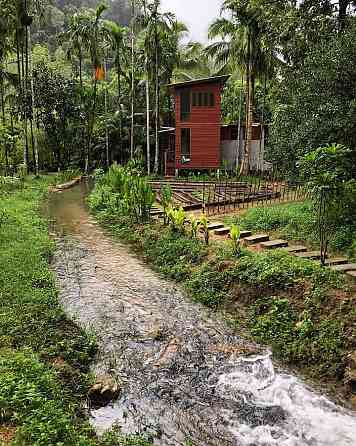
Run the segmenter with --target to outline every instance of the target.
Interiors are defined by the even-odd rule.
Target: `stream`
[[[356,446],[356,414],[338,406],[306,385],[298,378],[275,367],[270,352],[252,345],[234,333],[219,315],[186,298],[178,285],[162,279],[124,245],[112,239],[89,214],[84,201],[90,187],[85,182],[70,190],[51,195],[48,205],[48,214],[53,221],[57,247],[53,267],[57,277],[61,302],[69,316],[81,326],[95,332],[99,349],[92,371],[98,375],[108,374],[120,381],[121,393],[113,404],[91,411],[91,422],[99,435],[117,423],[124,433],[146,433],[154,437],[154,445],[236,446]]]

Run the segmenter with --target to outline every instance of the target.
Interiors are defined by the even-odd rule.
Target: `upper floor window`
[[[188,89],[181,91],[180,95],[181,103],[181,120],[184,121],[188,120],[190,116],[191,110],[191,91]]]
[[[193,96],[192,101],[194,107],[214,107],[215,105],[215,96],[213,92],[193,92]]]

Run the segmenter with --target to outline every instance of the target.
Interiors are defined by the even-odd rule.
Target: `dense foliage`
[[[352,70],[355,54],[355,20],[352,14],[354,5],[352,1],[309,1],[227,0],[223,2],[224,15],[214,21],[209,30],[212,43],[206,48],[199,42],[184,43],[188,28],[172,14],[163,12],[159,0],[129,2],[125,0],[102,3],[92,0],[36,0],[8,2],[0,0],[2,19],[0,25],[0,104],[1,108],[0,143],[0,167],[8,173],[14,172],[20,163],[37,173],[39,169],[61,169],[73,166],[88,170],[109,165],[114,161],[122,163],[139,152],[144,155],[147,171],[157,173],[163,161],[160,133],[161,126],[174,125],[170,95],[166,86],[169,82],[229,73],[233,76],[223,92],[222,110],[225,123],[239,124],[240,133],[245,132],[245,156],[239,170],[247,172],[249,168],[248,154],[251,149],[252,127],[256,121],[268,125],[270,132],[268,158],[286,173],[295,175],[297,159],[320,145],[339,143],[354,149],[354,113],[355,81]]]

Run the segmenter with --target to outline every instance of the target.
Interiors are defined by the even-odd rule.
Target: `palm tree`
[[[144,2],[144,15],[140,17],[140,22],[141,26],[145,31],[144,48],[149,63],[146,64],[148,69],[148,78],[154,86],[155,96],[155,149],[154,172],[158,174],[159,164],[159,140],[160,118],[161,75],[161,68],[162,56],[164,52],[164,46],[163,42],[172,32],[172,26],[175,21],[174,15],[170,13],[161,13],[159,10],[160,4],[160,0],[152,0],[152,2]]]
[[[78,59],[79,67],[79,76],[80,86],[83,87],[83,61],[84,55],[83,50],[85,47],[85,43],[84,39],[85,31],[84,25],[85,21],[85,16],[79,13],[74,13],[70,18],[68,30],[62,34],[61,39],[65,41],[67,44],[66,52],[67,56],[71,61],[75,55]]]
[[[261,14],[261,9],[257,6],[252,6],[248,3],[242,0],[225,0],[222,7],[222,12],[226,12],[230,13],[230,18],[222,17],[218,18],[209,28],[209,36],[211,39],[222,38],[209,46],[207,50],[208,54],[216,57],[217,62],[223,66],[228,66],[233,70],[239,70],[245,77],[245,92],[247,108],[246,113],[246,133],[245,140],[244,157],[240,167],[241,173],[248,174],[250,170],[250,158],[252,138],[253,115],[254,107],[254,91],[256,78],[270,76],[272,73],[273,62],[275,58],[273,50],[265,44],[264,35],[264,31],[260,20]]]
[[[114,61],[117,75],[118,91],[119,130],[119,143],[120,153],[122,150],[122,144],[123,132],[122,123],[123,119],[122,108],[122,77],[124,73],[122,65],[127,62],[126,47],[126,40],[127,34],[125,28],[119,25],[114,22],[106,20],[104,23],[104,28],[108,34],[108,38],[114,51]]]
[[[104,23],[102,16],[107,7],[103,4],[99,4],[95,11],[89,10],[84,13],[80,18],[80,23],[79,30],[83,46],[88,50],[94,72],[92,100],[92,106],[89,112],[88,123],[87,152],[85,158],[85,172],[88,173],[90,165],[92,138],[96,114],[97,98],[97,91],[98,83],[104,71],[102,65],[103,42],[106,36],[106,32],[104,28]]]
[[[225,66],[218,66],[214,58],[208,54],[204,45],[199,42],[189,42],[188,44],[182,45],[178,48],[178,60],[172,78],[175,82],[192,80],[222,75],[227,73],[227,70]]]

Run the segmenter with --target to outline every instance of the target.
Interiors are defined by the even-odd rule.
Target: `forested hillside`
[[[111,20],[113,20],[121,24],[126,24],[129,22],[130,14],[130,9],[128,0],[107,0],[108,9],[106,15]],[[97,0],[54,0],[56,7],[62,11],[67,11],[80,8],[91,8],[95,9],[98,3]]]

